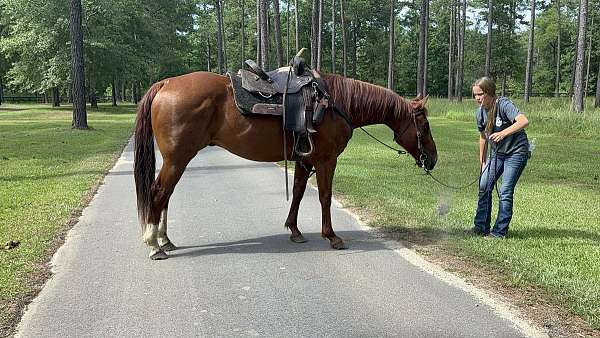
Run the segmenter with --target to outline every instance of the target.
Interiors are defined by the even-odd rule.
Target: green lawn
[[[2,307],[31,293],[31,274],[40,270],[40,264],[46,258],[73,211],[80,207],[83,199],[100,180],[112,165],[130,136],[135,118],[135,107],[131,105],[115,108],[102,104],[98,110],[88,109],[89,132],[71,129],[72,109],[68,106],[54,109],[46,105],[4,105],[0,107],[0,311],[0,324],[12,315]],[[12,240],[20,242],[20,246],[11,250],[4,250],[5,243]]]
[[[552,296],[555,301],[588,320],[594,328],[600,329],[600,183],[600,142],[596,137],[600,132],[600,110],[589,109],[584,116],[574,115],[564,108],[568,102],[553,100],[535,100],[527,106],[517,102],[530,118],[529,136],[536,139],[537,146],[518,187],[515,197],[515,213],[508,240],[496,241],[462,237],[462,229],[471,227],[477,193],[476,186],[457,191],[444,188],[422,174],[411,158],[396,155],[357,130],[348,148],[340,158],[334,185],[337,194],[343,196],[347,205],[368,216],[372,225],[393,228],[410,241],[412,234],[418,233],[460,255],[465,255],[503,272],[515,287],[537,286]],[[1,105],[0,110],[0,244],[15,239],[22,243],[17,249],[0,251],[0,328],[10,312],[1,307],[30,293],[30,278],[48,254],[72,212],[80,207],[83,199],[111,166],[130,135],[135,115],[133,106],[114,108],[102,105],[99,110],[89,110],[90,132],[70,129],[71,109],[67,107],[56,109],[41,105]],[[474,103],[471,99],[462,104],[432,99],[430,120],[438,148],[439,161],[434,173],[440,179],[454,185],[466,184],[478,176],[477,134],[473,120]],[[386,140],[392,140],[391,132],[384,127],[370,127],[371,131]]]
[[[390,228],[401,233],[409,242],[414,234],[418,233],[458,254],[470,256],[472,260],[481,261],[508,277],[508,282],[519,287],[539,286],[554,298],[555,302],[582,316],[596,329],[600,329],[600,144],[597,137],[600,129],[600,110],[591,110],[583,116],[571,114],[563,107],[568,103],[549,100],[545,103],[539,99],[527,105],[515,102],[530,118],[529,137],[536,140],[536,148],[515,192],[515,213],[508,238],[503,241],[491,241],[479,238],[465,238],[461,230],[471,227],[477,200],[477,184],[460,191],[445,188],[422,174],[412,158],[399,157],[357,130],[349,146],[340,158],[334,182],[336,193],[343,196],[346,206],[353,208],[370,219],[371,225]],[[430,121],[438,149],[438,164],[433,172],[440,180],[455,185],[464,185],[476,179],[478,174],[478,135],[474,121],[475,104],[472,99],[462,104],[450,104],[445,100],[430,100]],[[385,140],[391,140],[392,134],[387,127],[375,126],[368,129]],[[498,202],[494,194],[495,207]]]

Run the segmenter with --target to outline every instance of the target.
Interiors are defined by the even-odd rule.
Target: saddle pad
[[[266,98],[258,94],[251,93],[242,88],[242,77],[232,72],[228,72],[227,75],[230,78],[234,95],[236,106],[242,115],[246,115],[255,114],[252,109],[255,104],[276,104],[280,105],[283,104],[283,95],[274,95],[270,98]],[[268,115],[282,115],[273,109],[273,113]]]

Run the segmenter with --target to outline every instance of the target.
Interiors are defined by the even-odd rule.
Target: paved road
[[[405,249],[398,243],[386,241],[363,229],[348,213],[336,207],[332,209],[334,228],[349,245],[349,250],[337,251],[329,249],[328,242],[320,238],[320,208],[316,192],[309,188],[301,207],[299,225],[309,242],[302,244],[291,243],[283,226],[288,207],[284,197],[283,172],[273,164],[247,161],[215,147],[203,150],[189,166],[170,203],[169,235],[175,244],[183,247],[164,261],[150,261],[136,220],[135,197],[132,174],[132,149],[130,144],[92,202],[70,233],[65,244],[54,257],[54,275],[37,298],[29,307],[18,329],[18,337],[223,337],[246,336],[284,337],[520,337],[537,334],[509,320],[510,314],[502,314],[470,293],[437,278],[427,271],[410,263],[400,252]]]

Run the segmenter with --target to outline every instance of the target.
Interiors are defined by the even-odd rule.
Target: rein
[[[395,148],[385,143],[374,136],[365,129],[363,127],[359,127],[361,130],[376,141],[388,148],[397,152],[399,154],[397,155],[407,154],[407,152],[403,150]],[[404,131],[407,131],[405,130],[409,127],[406,127]],[[402,135],[404,133],[403,131]]]

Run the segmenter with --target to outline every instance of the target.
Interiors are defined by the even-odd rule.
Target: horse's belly
[[[215,140],[214,144],[219,146],[229,151],[234,154],[247,159],[255,161],[270,162],[282,161],[284,159],[283,142],[283,135],[282,131],[277,129],[262,128],[260,129],[252,128],[236,135],[232,135],[228,138]],[[292,139],[289,136],[287,141],[288,155],[288,159],[291,155],[292,144],[291,146]]]

